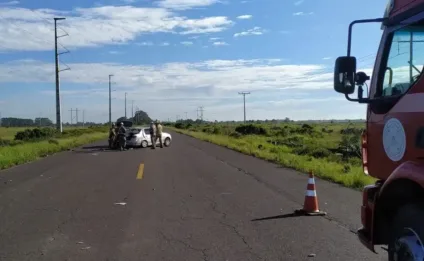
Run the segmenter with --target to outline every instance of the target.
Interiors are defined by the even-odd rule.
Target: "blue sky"
[[[346,53],[347,29],[351,20],[383,16],[386,0],[369,1],[361,0],[340,2],[335,0],[236,0],[118,0],[96,1],[85,0],[67,1],[39,0],[0,1],[0,110],[3,117],[22,117],[33,118],[41,116],[55,119],[54,76],[54,33],[52,20],[54,16],[66,17],[66,21],[59,21],[59,34],[66,32],[70,35],[59,39],[60,44],[71,51],[59,57],[72,70],[61,72],[62,115],[64,122],[70,121],[70,109],[86,110],[86,120],[106,122],[108,118],[108,74],[113,74],[113,119],[124,115],[124,98],[127,91],[127,114],[131,115],[132,105],[145,111],[154,118],[175,120],[176,115],[196,118],[196,107],[204,106],[206,120],[241,120],[243,116],[242,97],[237,92],[251,91],[247,98],[247,119],[284,118],[303,119],[364,118],[364,106],[348,102],[332,90],[332,71],[335,58]],[[380,26],[368,24],[356,27],[354,32],[353,53],[359,60],[359,69],[371,69],[381,34]]]

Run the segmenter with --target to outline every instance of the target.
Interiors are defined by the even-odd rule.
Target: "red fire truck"
[[[389,260],[424,260],[424,90],[424,78],[422,74],[424,62],[424,0],[391,0],[388,4],[383,18],[353,21],[349,27],[347,55],[336,59],[334,71],[334,91],[344,94],[347,100],[367,105],[366,129],[361,137],[362,147],[363,169],[365,174],[377,178],[377,183],[364,187],[361,211],[362,228],[358,232],[359,239],[366,247],[375,252],[375,245],[388,245]],[[351,53],[352,27],[360,23],[381,23],[383,32],[382,37],[371,77],[356,69],[356,58]],[[364,97],[364,87],[366,92]]]

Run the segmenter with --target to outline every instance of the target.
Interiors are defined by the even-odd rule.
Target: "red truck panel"
[[[401,13],[416,7],[420,5],[424,4],[424,0],[394,0],[394,7],[391,13],[390,12],[390,17],[393,17]]]

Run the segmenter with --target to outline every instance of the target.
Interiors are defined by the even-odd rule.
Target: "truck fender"
[[[375,204],[373,223],[375,226],[373,229],[374,239],[374,243],[381,244],[387,244],[387,239],[393,217],[395,216],[399,208],[406,204],[420,199],[424,199],[424,164],[416,162],[407,161],[397,167],[383,184],[378,194],[376,205]]]
[[[402,179],[403,180],[410,180],[424,188],[424,164],[416,162],[411,161],[407,161],[398,166],[392,173],[384,183],[381,189],[379,195],[383,194],[386,189],[387,188],[393,183],[398,180]]]

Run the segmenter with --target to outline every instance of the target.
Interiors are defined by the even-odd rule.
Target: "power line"
[[[237,94],[242,95],[243,95],[244,111],[244,123],[246,123],[246,109],[245,96],[250,94],[250,92],[240,92]]]

